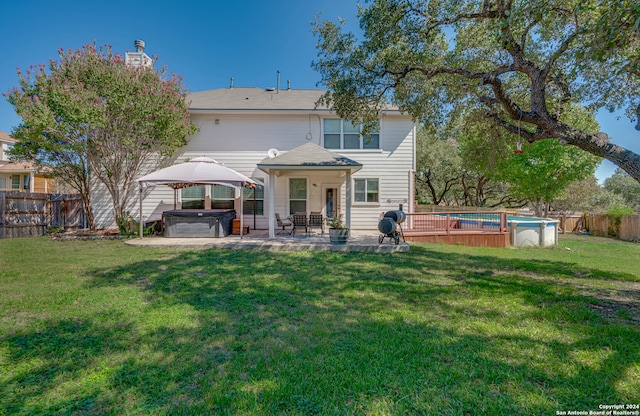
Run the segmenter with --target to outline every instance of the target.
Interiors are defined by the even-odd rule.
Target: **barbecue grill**
[[[405,241],[402,229],[401,223],[405,221],[406,215],[404,211],[398,210],[386,212],[380,220],[378,224],[378,229],[381,233],[378,239],[381,245],[386,237],[393,240],[397,246],[400,241],[400,237],[402,237],[403,242]]]

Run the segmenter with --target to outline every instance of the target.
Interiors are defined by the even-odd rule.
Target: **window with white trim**
[[[380,139],[379,128],[371,132],[366,136],[361,136],[362,125],[359,124],[355,125],[351,121],[341,119],[325,118],[323,121],[323,129],[324,147],[328,149],[380,149]]]
[[[221,185],[211,185],[211,209],[234,209],[235,199],[235,188],[227,186]]]
[[[13,174],[11,178],[12,180],[12,184],[11,188],[14,189],[20,189],[21,181],[21,175],[17,174]]]
[[[205,185],[197,185],[193,186],[185,187],[181,189],[181,193],[182,209],[204,209],[205,189]]]
[[[293,214],[297,212],[307,212],[307,178],[289,178],[289,213]]]
[[[244,214],[249,215],[254,215],[254,210],[256,215],[264,215],[264,178],[252,178],[256,183],[256,188],[243,188],[243,197],[244,201],[243,206],[243,210]],[[254,209],[254,200],[255,201],[255,211]]]
[[[13,143],[0,143],[0,160],[8,160],[9,158],[9,152],[13,149],[14,145]]]
[[[358,178],[354,180],[354,203],[379,203],[379,180],[376,178]]]
[[[205,197],[210,196],[212,209],[235,209],[235,188],[222,185],[195,185],[187,187],[181,189],[181,193],[182,209],[205,209]]]

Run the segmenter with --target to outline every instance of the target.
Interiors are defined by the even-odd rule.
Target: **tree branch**
[[[536,141],[551,138],[556,138],[550,133],[545,131],[538,127],[535,132],[531,132],[521,126],[514,125],[503,119],[494,113],[487,113],[487,117],[493,120],[497,124],[502,127],[506,130],[523,138],[528,142],[532,143]]]
[[[431,31],[441,26],[451,25],[458,22],[465,20],[492,19],[502,17],[504,16],[504,11],[510,8],[510,1],[505,6],[502,1],[496,1],[496,9],[489,9],[492,6],[491,1],[484,0],[482,11],[473,13],[462,13],[448,18],[435,21],[428,26],[425,31],[425,35],[429,35]],[[424,13],[418,12],[420,14],[428,18]]]

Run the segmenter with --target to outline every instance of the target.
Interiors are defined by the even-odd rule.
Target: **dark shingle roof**
[[[321,90],[288,90],[270,91],[258,88],[253,87],[249,88],[226,88],[190,93],[187,97],[187,101],[191,102],[190,109],[195,110],[311,110],[315,109],[315,103],[325,91]]]
[[[258,111],[272,110],[281,111],[306,111],[319,110],[330,111],[327,107],[321,106],[317,108],[315,104],[326,91],[311,89],[301,89],[267,90],[255,87],[235,87],[210,90],[198,92],[193,92],[187,95],[190,110],[218,110],[222,111],[241,110],[247,111],[251,110]],[[390,105],[386,107],[387,111],[399,112],[397,107]]]

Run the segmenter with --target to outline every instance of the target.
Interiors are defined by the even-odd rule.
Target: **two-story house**
[[[375,231],[381,212],[398,209],[400,204],[407,213],[412,209],[414,200],[415,141],[416,128],[410,117],[392,107],[380,114],[379,129],[368,137],[360,136],[360,127],[338,117],[333,111],[314,105],[324,91],[318,90],[268,89],[231,87],[188,94],[191,119],[200,128],[181,151],[176,163],[199,156],[207,156],[257,181],[259,185],[256,190],[244,189],[243,222],[256,229],[270,229],[273,236],[275,212],[285,217],[295,212],[321,212],[325,216],[340,216],[354,229]],[[232,188],[216,185],[202,185],[183,188],[177,195],[178,208],[201,208],[208,207],[240,210],[240,195]],[[173,207],[175,191],[165,186],[157,186],[143,193],[142,217],[146,218],[164,208]],[[100,227],[113,226],[107,193],[98,193],[94,199],[97,203],[96,216]],[[137,212],[135,199],[131,204],[131,212]]]
[[[24,161],[10,161],[8,154],[9,150],[17,141],[7,133],[0,131],[0,191],[38,192],[39,193],[52,193],[57,191],[54,180],[46,177],[37,171],[36,167],[32,162]]]

